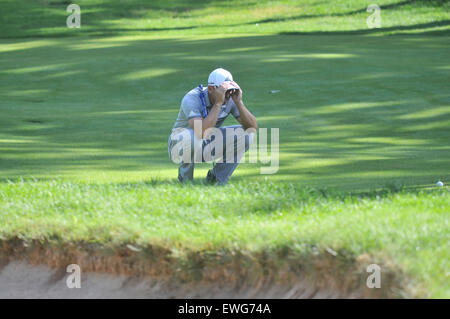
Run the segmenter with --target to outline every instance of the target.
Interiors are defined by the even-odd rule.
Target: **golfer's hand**
[[[234,94],[231,96],[235,104],[239,103],[237,102],[242,102],[242,98],[243,92],[239,85],[236,82],[232,81],[232,82],[238,89],[239,90],[235,90]]]
[[[222,106],[225,100],[226,87],[223,84],[219,86],[215,88],[214,88],[212,93],[215,103],[216,104],[220,104],[218,105]]]

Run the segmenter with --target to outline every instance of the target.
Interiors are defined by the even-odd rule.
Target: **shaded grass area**
[[[0,93],[2,101],[0,123],[0,179],[15,179],[21,176],[32,176],[42,179],[60,177],[74,180],[104,182],[127,182],[156,178],[167,180],[176,179],[176,165],[168,162],[167,139],[178,112],[180,100],[187,91],[205,81],[210,71],[219,66],[229,69],[244,89],[244,101],[257,118],[260,127],[280,127],[280,168],[277,174],[266,177],[270,180],[296,181],[313,187],[368,190],[391,185],[421,187],[450,179],[448,168],[449,147],[450,101],[447,85],[450,70],[449,37],[397,36],[391,37],[339,36],[245,36],[222,38],[204,36],[179,38],[118,37],[89,39],[5,40],[0,43]],[[241,164],[232,178],[260,180],[259,167],[266,164]],[[195,178],[205,178],[207,165],[198,165]],[[273,89],[281,90],[279,94],[268,94]],[[236,123],[230,119],[227,124]]]
[[[264,253],[279,255],[284,253],[287,259],[307,260],[306,256],[312,256],[334,252],[349,263],[362,258],[375,261],[388,270],[394,265],[411,280],[407,282],[408,294],[425,296],[444,297],[449,295],[449,282],[446,273],[449,266],[448,244],[450,232],[448,214],[450,205],[448,189],[394,192],[383,190],[364,195],[352,195],[301,187],[291,183],[236,183],[222,187],[210,187],[199,184],[187,186],[165,182],[117,184],[88,184],[57,181],[39,182],[16,182],[0,183],[0,236],[3,241],[18,238],[25,242],[34,240],[54,245],[73,243],[99,244],[113,249],[130,244],[137,248],[156,247],[167,251],[174,259],[201,262],[210,253],[218,255],[222,251],[237,251],[248,256]],[[194,252],[198,259],[185,256]]]
[[[276,1],[235,0],[226,2],[210,0],[206,1],[178,0],[169,2],[158,0],[147,1],[143,0],[118,1],[104,0],[80,0],[76,2],[81,8],[81,29],[75,30],[66,28],[66,20],[69,15],[65,10],[71,1],[45,0],[34,1],[22,0],[2,0],[0,38],[69,36],[80,35],[122,35],[126,34],[167,35],[253,33],[273,33],[302,32],[319,34],[323,32],[348,32],[379,33],[383,34],[408,32],[417,33],[435,32],[448,34],[450,17],[449,2],[445,0],[380,0],[376,2],[380,6],[383,29],[367,29],[366,20],[371,14],[366,11],[369,2],[362,0],[346,0],[328,1],[314,0],[296,1],[292,0]]]

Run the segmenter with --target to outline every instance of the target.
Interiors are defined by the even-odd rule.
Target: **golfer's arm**
[[[246,130],[249,128],[253,128],[257,131],[258,127],[256,119],[252,113],[246,108],[242,101],[237,103],[236,104],[236,105],[239,111],[240,115],[237,119],[240,124],[242,125],[244,130]]]
[[[193,118],[189,120],[189,124],[190,126],[198,137],[203,138],[206,130],[212,127],[214,127],[220,114],[221,106],[217,104],[215,104],[212,108],[207,117],[203,119],[201,118]],[[201,127],[196,127],[195,122],[196,121],[202,121],[202,123]]]

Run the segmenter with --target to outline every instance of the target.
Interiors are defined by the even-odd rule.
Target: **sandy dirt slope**
[[[319,291],[306,283],[297,283],[290,286],[250,287],[237,287],[209,283],[185,284],[146,279],[95,273],[81,273],[81,288],[68,288],[66,282],[69,275],[64,269],[58,270],[51,269],[44,266],[35,266],[19,261],[15,261],[3,266],[0,271],[0,298],[134,298],[259,298],[321,298],[358,297],[356,296],[342,296],[330,291]]]

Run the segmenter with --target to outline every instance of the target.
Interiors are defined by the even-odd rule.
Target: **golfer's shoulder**
[[[186,93],[182,100],[181,104],[183,105],[190,106],[190,105],[194,106],[200,103],[201,103],[199,95],[199,92],[197,88],[195,88]]]

